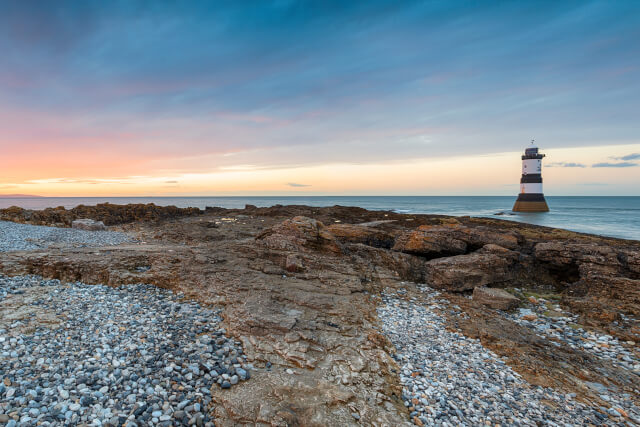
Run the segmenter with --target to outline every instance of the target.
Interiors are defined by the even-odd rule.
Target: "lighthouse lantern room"
[[[512,209],[515,212],[547,212],[549,209],[543,194],[541,170],[541,162],[544,154],[539,153],[538,147],[534,146],[534,142],[532,139],[531,146],[525,149],[525,153],[522,157],[522,176],[520,182],[520,193]]]

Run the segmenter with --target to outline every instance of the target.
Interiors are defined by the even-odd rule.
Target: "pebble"
[[[37,276],[8,277],[0,275],[0,305],[5,298],[18,298],[29,290],[28,308],[46,313],[58,321],[39,324],[36,316],[22,318],[20,328],[6,327],[0,318],[0,387],[0,415],[15,413],[17,424],[11,415],[8,425],[128,425],[132,426],[161,425],[181,425],[190,418],[198,426],[212,422],[210,387],[230,388],[250,377],[250,368],[239,342],[229,338],[221,324],[220,311],[183,300],[181,295],[149,285],[141,284],[113,287],[45,280]],[[229,381],[222,381],[220,373],[230,373]],[[206,334],[209,339],[199,339]]]
[[[45,248],[55,244],[69,245],[75,247],[89,247],[117,245],[136,241],[131,237],[121,232],[105,231],[90,231],[68,228],[63,228],[25,224],[20,224],[7,221],[0,221],[0,252],[15,251],[22,251],[35,250]]]
[[[474,425],[554,425],[561,426],[584,425],[617,425],[618,421],[609,417],[615,410],[588,406],[552,389],[534,386],[526,382],[499,357],[484,347],[478,340],[467,338],[461,333],[449,330],[445,318],[439,313],[452,309],[448,301],[439,297],[439,293],[425,285],[419,285],[424,297],[419,302],[414,298],[408,300],[388,289],[382,293],[382,303],[378,308],[378,315],[385,333],[397,350],[393,357],[401,368],[398,374],[403,388],[403,401],[408,410],[408,420],[416,425],[441,426]],[[636,416],[634,411],[629,417]]]

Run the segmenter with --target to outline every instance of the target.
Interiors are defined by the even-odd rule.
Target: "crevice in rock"
[[[559,266],[553,266],[551,265],[547,266],[547,269],[551,278],[555,280],[558,286],[558,288],[563,289],[567,287],[567,285],[575,283],[580,280],[580,276],[579,267],[577,263],[574,262],[567,265]]]

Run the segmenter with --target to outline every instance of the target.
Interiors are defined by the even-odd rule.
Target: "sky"
[[[640,195],[640,1],[401,1],[334,2],[330,1],[108,1],[0,1],[0,194],[18,193],[55,196],[252,195],[508,195],[518,193],[522,151],[532,138],[547,156],[542,164],[546,195]]]

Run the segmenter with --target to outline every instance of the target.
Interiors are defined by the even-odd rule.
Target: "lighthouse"
[[[534,146],[534,140],[531,140],[531,146],[525,149],[525,153],[522,157],[522,176],[520,182],[520,193],[512,209],[515,212],[547,212],[549,209],[543,194],[541,170],[541,163],[542,159],[546,155],[539,153],[538,147]]]

